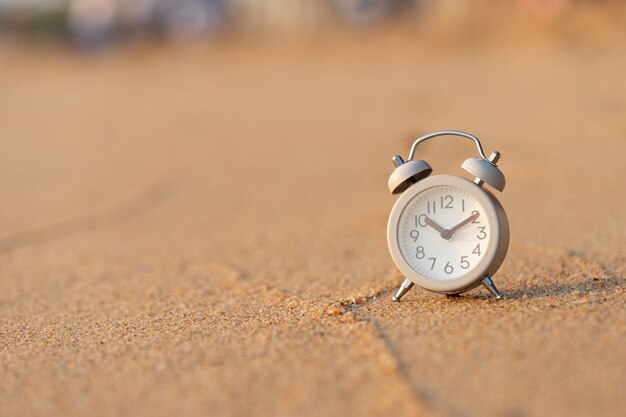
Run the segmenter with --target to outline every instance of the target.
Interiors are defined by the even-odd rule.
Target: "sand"
[[[621,41],[595,46],[558,43],[435,48],[403,35],[292,42],[123,50],[100,57],[81,57],[62,52],[5,51],[0,59],[0,416],[320,416],[619,416],[626,407],[625,186],[626,162],[626,52]],[[497,302],[482,288],[453,299],[415,288],[398,304],[390,300],[402,277],[388,255],[385,232],[387,216],[395,200],[386,189],[393,154],[407,154],[412,137],[438,129],[462,129],[479,135],[488,152],[498,148],[508,184],[500,198],[509,215],[512,237],[508,258],[494,280],[507,297]],[[451,138],[424,145],[420,153],[440,173],[464,174],[459,164],[476,152],[471,143]]]

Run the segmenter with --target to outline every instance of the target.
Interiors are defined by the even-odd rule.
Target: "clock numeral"
[[[410,235],[411,239],[412,237],[415,243],[419,237],[419,231],[414,229],[415,230],[411,230]]]
[[[466,200],[462,199],[462,212],[465,212],[465,201]]]
[[[472,215],[480,215],[480,213],[478,211],[474,210],[473,212],[472,210]],[[481,222],[477,220],[477,218],[471,221],[473,222],[470,223],[475,224],[479,223]]]
[[[480,256],[481,254],[480,244],[477,244],[473,251],[472,252],[472,253],[477,255]]]
[[[443,209],[451,209],[453,208],[452,204],[453,202],[453,198],[451,195],[448,195],[440,197],[440,207]],[[444,204],[445,201],[445,206]]]
[[[426,217],[426,215],[424,214],[420,215],[418,219],[416,215],[416,217],[417,224],[422,227],[426,227],[427,225],[425,221]]]
[[[448,274],[452,274],[454,271],[454,269],[452,265],[451,266],[449,260],[444,267],[444,272]]]
[[[463,269],[468,269],[470,266],[470,264],[467,258],[469,257],[467,256],[461,256],[460,267]]]
[[[432,261],[432,264],[430,269],[433,270],[435,265],[436,261],[437,258],[435,257],[431,257],[433,258],[427,258]]]
[[[416,256],[418,259],[422,259],[426,256],[425,255],[423,246],[418,246],[416,252]]]
[[[485,231],[486,227],[482,226],[480,226],[477,228],[481,230],[480,231],[478,235],[477,234],[477,238],[481,240],[485,239],[487,235]]]
[[[435,214],[436,212],[436,202],[434,201],[432,202],[427,202],[427,213],[430,214],[431,214],[431,205],[432,207],[432,213]]]

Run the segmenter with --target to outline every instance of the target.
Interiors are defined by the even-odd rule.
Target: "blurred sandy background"
[[[183,1],[175,2],[45,1],[13,2],[0,0],[0,367],[0,416],[337,416],[621,416],[626,408],[625,176],[626,172],[626,3],[583,1],[440,2],[380,1]],[[441,128],[466,130],[480,136],[487,151],[499,150],[508,188],[499,196],[511,219],[512,241],[507,260],[494,279],[507,298],[496,302],[482,288],[451,299],[415,288],[398,304],[390,299],[402,279],[386,250],[386,219],[395,200],[385,187],[394,154],[406,155],[413,137]],[[459,164],[476,151],[471,143],[450,138],[427,143],[419,152],[439,172],[463,173]]]

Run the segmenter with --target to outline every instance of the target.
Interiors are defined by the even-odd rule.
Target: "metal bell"
[[[391,175],[388,181],[388,187],[392,194],[398,194],[403,192],[410,186],[418,181],[427,177],[431,174],[432,170],[431,166],[426,161],[420,160],[410,160],[405,163],[400,156],[395,156],[392,161],[398,166]]]
[[[477,177],[475,181],[479,186],[484,182],[495,188],[497,191],[503,191],[505,187],[506,181],[503,173],[499,170],[495,164],[498,160],[500,156],[500,152],[494,151],[488,159],[476,157],[471,157],[465,160],[461,167],[476,177]]]

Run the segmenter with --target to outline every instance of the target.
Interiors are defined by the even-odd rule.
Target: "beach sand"
[[[620,416],[626,408],[625,186],[626,162],[626,51],[621,42],[596,46],[567,44],[467,45],[441,49],[403,35],[276,43],[245,43],[114,52],[102,57],[82,57],[63,52],[11,51],[0,58],[0,416],[321,416]],[[439,129],[460,129],[479,135],[487,151],[499,150],[508,188],[497,194],[508,213],[512,234],[508,257],[494,280],[506,297],[498,302],[481,288],[452,299],[414,287],[399,304],[390,300],[403,278],[392,262],[386,246],[386,220],[395,199],[386,189],[393,154],[407,155],[412,138]],[[464,175],[460,163],[476,152],[471,142],[450,138],[425,144],[418,152],[437,172]]]

